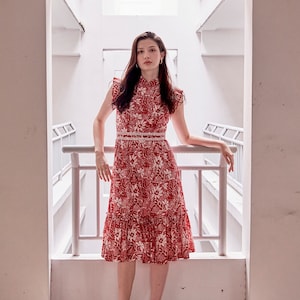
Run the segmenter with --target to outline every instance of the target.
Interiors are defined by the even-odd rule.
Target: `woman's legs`
[[[118,300],[130,300],[131,293],[134,279],[135,275],[136,263],[137,262],[134,261],[130,262],[126,262],[118,263]],[[161,300],[168,272],[169,264],[150,264],[150,272],[151,294],[151,300]]]
[[[136,264],[135,261],[131,261],[133,262],[124,262],[118,263],[118,300],[130,300],[130,297],[133,283],[135,275],[135,268]]]
[[[150,268],[151,268],[150,272],[151,288],[151,300],[161,300],[162,295],[163,293],[167,275],[168,273],[169,264],[168,263],[166,264],[151,264]]]

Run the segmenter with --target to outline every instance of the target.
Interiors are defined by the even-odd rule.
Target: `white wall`
[[[77,142],[83,144],[92,144],[92,123],[108,88],[105,82],[103,71],[102,48],[130,48],[134,38],[143,31],[150,30],[155,32],[163,38],[167,48],[178,49],[178,84],[185,92],[187,100],[186,107],[186,118],[191,131],[196,134],[202,134],[202,129],[207,121],[212,121],[241,127],[243,123],[243,57],[211,57],[203,59],[200,54],[200,37],[196,32],[199,21],[200,0],[190,0],[188,6],[184,0],[179,0],[179,17],[166,16],[160,17],[135,16],[131,17],[126,16],[118,17],[101,15],[101,1],[92,0],[87,3],[81,2],[80,18],[87,31],[82,35],[81,52],[81,57],[54,57],[53,62],[53,123],[58,123],[73,120],[78,130],[78,137]]]
[[[244,78],[245,82],[244,87],[245,91],[244,104],[244,151],[243,156],[244,164],[249,165],[251,161],[252,137],[252,64],[252,1],[245,1],[245,61]],[[246,271],[247,269],[246,284],[249,288],[249,270],[250,264],[249,260],[250,252],[250,236],[251,228],[250,230],[251,204],[251,168],[244,167],[243,172],[243,231],[242,235],[243,239],[242,243],[243,251],[247,259],[246,262]]]
[[[1,138],[0,175],[0,199],[1,203],[0,218],[0,235],[1,239],[0,254],[0,298],[4,300],[44,300],[49,299],[49,271],[48,248],[48,206],[47,133],[46,46],[46,1],[34,0],[30,1],[30,5],[25,1],[10,0],[0,2],[1,37],[0,50],[0,80],[1,84],[0,93],[0,134]]]
[[[300,106],[299,102],[300,92],[299,82],[300,48],[299,32],[300,22],[299,16],[300,10],[300,1],[283,2],[278,0],[253,0],[253,52],[252,92],[252,103],[246,103],[247,107],[251,108],[251,119],[247,118],[246,130],[252,130],[252,161],[247,172],[248,182],[251,175],[251,215],[250,219],[249,284],[249,300],[280,300],[284,299],[295,300],[300,299],[299,281],[300,275],[300,240],[299,236],[300,220],[300,141],[299,136],[300,120],[299,116]],[[246,145],[251,145],[249,139]]]

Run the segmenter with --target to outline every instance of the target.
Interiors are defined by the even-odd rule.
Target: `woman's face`
[[[160,52],[160,50],[156,42],[149,38],[148,39],[140,40],[137,45],[137,63],[141,70],[143,71],[158,70],[161,59],[164,57],[164,52]]]

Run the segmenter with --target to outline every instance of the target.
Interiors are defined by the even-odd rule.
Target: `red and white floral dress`
[[[155,80],[148,82],[141,76],[129,108],[122,113],[117,112],[117,117],[116,121],[117,133],[115,148],[115,153],[108,210],[105,222],[103,237],[102,255],[105,260],[121,262],[139,260],[145,263],[157,263],[162,264],[182,258],[188,258],[190,252],[194,252],[194,245],[192,237],[190,224],[185,206],[180,176],[173,153],[165,137],[166,130],[170,115],[167,107],[161,103],[159,81]],[[115,78],[113,82],[113,100],[119,95],[120,80]],[[183,93],[179,89],[176,93],[176,100],[177,104],[183,101]]]

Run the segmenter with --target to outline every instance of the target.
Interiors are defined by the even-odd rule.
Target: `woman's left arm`
[[[217,140],[210,139],[202,137],[190,135],[185,119],[184,114],[184,104],[180,103],[173,114],[171,116],[172,123],[177,135],[179,139],[182,144],[193,145],[198,145],[208,147],[216,148],[220,149],[226,161],[229,165],[229,172],[233,171],[234,165],[234,158],[232,152],[225,142]]]

